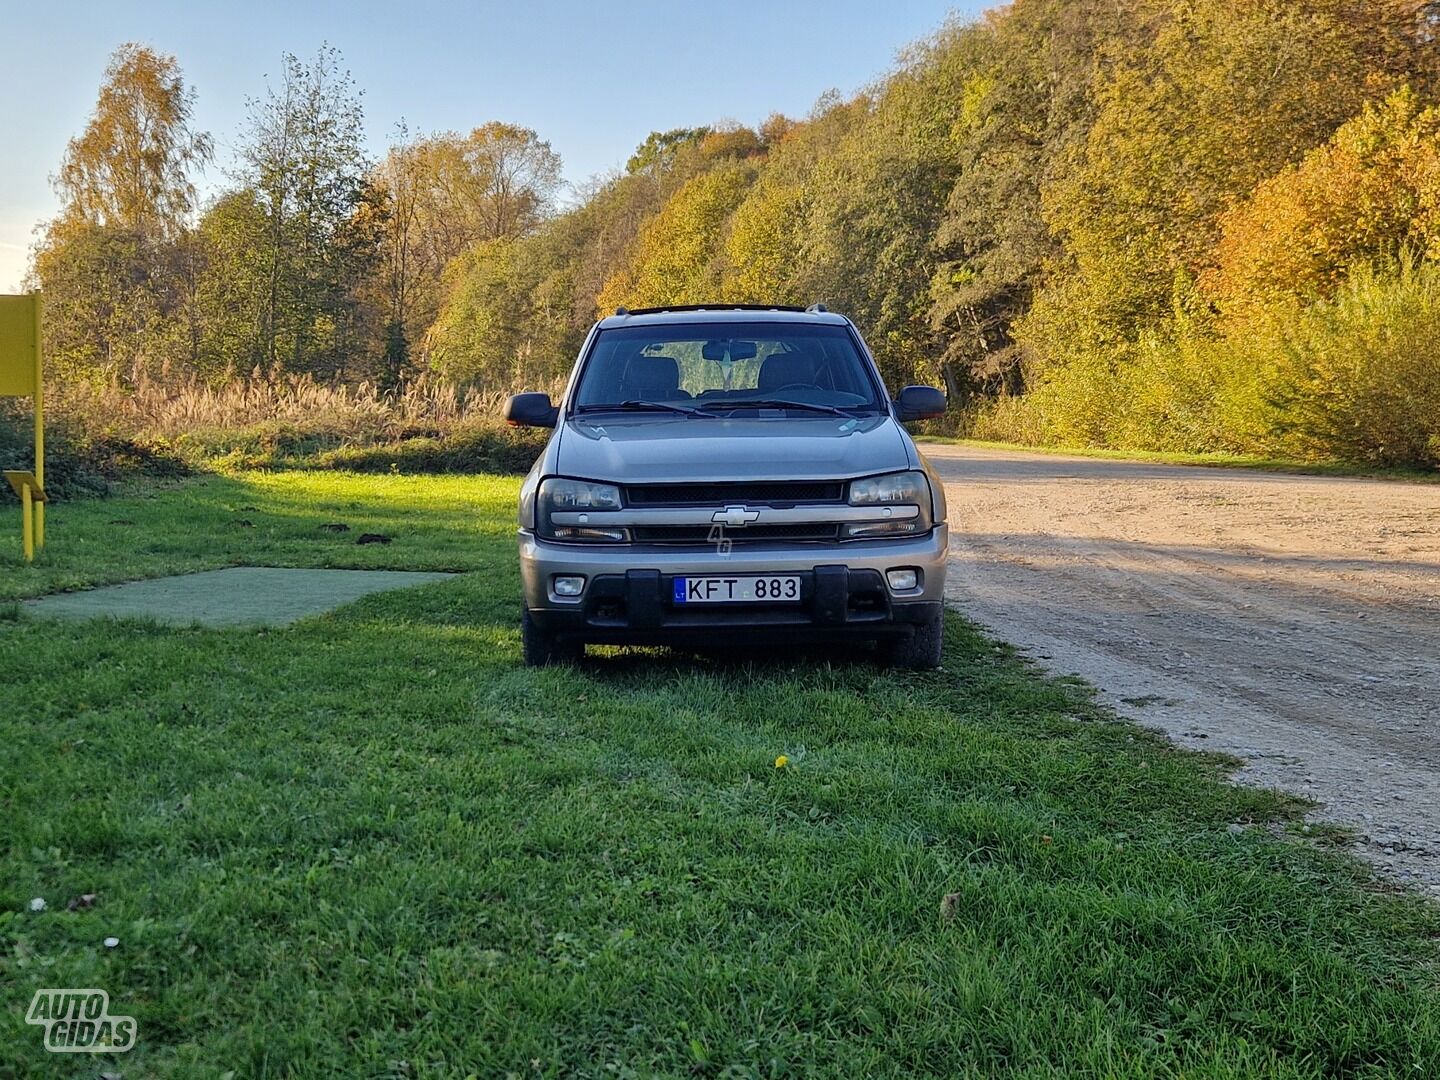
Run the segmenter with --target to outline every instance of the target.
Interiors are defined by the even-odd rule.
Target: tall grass
[[[110,481],[136,474],[172,473],[190,468],[255,468],[332,467],[363,471],[438,472],[512,472],[527,469],[542,442],[537,433],[510,428],[500,420],[506,392],[463,387],[435,378],[421,377],[394,391],[369,383],[321,382],[307,375],[236,379],[216,386],[195,378],[168,382],[139,374],[127,385],[54,387],[51,392],[51,432],[46,462],[60,498],[104,493]],[[13,411],[0,415],[0,458],[19,460],[29,453],[28,421]]]
[[[214,430],[239,431],[259,425],[288,425],[338,440],[365,443],[401,438],[418,431],[433,435],[478,418],[498,416],[505,394],[460,386],[424,376],[392,391],[364,381],[354,385],[320,381],[308,375],[265,378],[254,376],[215,385],[196,378],[165,382],[142,376],[129,386],[112,385],[99,391],[79,392],[64,399],[69,410],[88,417],[92,423],[119,425],[131,433],[174,439]]]

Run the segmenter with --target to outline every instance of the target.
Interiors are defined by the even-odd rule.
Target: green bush
[[[1275,397],[1285,416],[1284,433],[1306,452],[1386,466],[1440,467],[1440,265],[1405,262],[1392,272],[1359,269],[1332,300],[1292,310],[1277,323],[1277,334],[1257,340],[1253,347],[1260,356],[1271,358],[1280,375]]]
[[[1214,327],[1176,315],[1158,331],[1123,347],[1072,352],[1065,360],[1031,368],[1028,393],[983,405],[977,412],[969,432],[976,437],[1033,444],[1201,453],[1223,452],[1351,461],[1390,467],[1440,467],[1440,265],[1403,260],[1386,268],[1358,268],[1333,299],[1306,305],[1296,301]]]
[[[361,472],[446,473],[522,473],[528,470],[544,445],[544,436],[532,430],[519,430],[498,423],[456,430],[443,436],[410,438],[386,445],[340,448],[320,454],[314,460],[315,466]]]
[[[46,436],[45,486],[48,497],[58,501],[108,495],[113,482],[140,477],[176,477],[191,471],[183,460],[164,441],[130,438],[104,432],[91,433],[73,420],[62,416],[47,423]],[[27,402],[22,407],[0,402],[0,470],[30,470],[34,468],[33,423]],[[19,502],[7,484],[0,484],[0,505]]]

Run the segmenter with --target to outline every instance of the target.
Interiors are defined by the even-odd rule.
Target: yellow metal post
[[[37,546],[36,527],[43,504],[47,501],[47,495],[33,472],[13,470],[6,470],[3,475],[5,479],[22,503],[22,540],[26,562],[32,561]]]
[[[33,296],[34,308],[34,367],[35,371],[34,408],[35,474],[40,490],[44,491],[44,441],[42,303],[42,295],[36,292]],[[45,504],[42,500],[35,508],[34,533],[34,546],[43,549],[45,541]]]
[[[28,484],[22,487],[22,540],[25,560],[29,562],[33,561],[34,555],[33,516],[31,490]]]
[[[43,546],[45,538],[44,504],[46,500],[44,488],[44,424],[41,296],[37,293],[23,295],[0,295],[0,396],[32,397],[34,401],[35,466],[33,472],[6,471],[6,479],[21,498],[23,505],[24,544],[27,561],[33,558],[34,550]]]

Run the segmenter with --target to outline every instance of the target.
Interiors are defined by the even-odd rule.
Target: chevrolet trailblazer
[[[587,643],[706,645],[826,639],[873,639],[889,664],[919,669],[939,665],[947,539],[945,492],[900,422],[940,415],[945,396],[933,387],[907,386],[892,400],[855,325],[826,309],[708,305],[625,311],[600,321],[588,335],[558,407],[544,394],[516,394],[504,412],[510,423],[554,428],[554,433],[522,485],[519,509],[524,662],[540,665],[577,659]]]

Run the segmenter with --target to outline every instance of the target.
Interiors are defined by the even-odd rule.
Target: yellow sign
[[[0,296],[0,396],[35,396],[39,387],[40,365],[39,316],[39,298],[37,294]]]
[[[4,478],[10,485],[17,497],[24,497],[27,488],[30,492],[30,496],[35,502],[42,503],[49,501],[34,473],[23,471],[3,471]]]
[[[5,476],[22,500],[22,542],[26,561],[32,561],[36,549],[43,548],[45,531],[43,369],[41,336],[42,306],[40,294],[0,295],[0,396],[34,397],[35,465],[33,473],[7,472]]]

